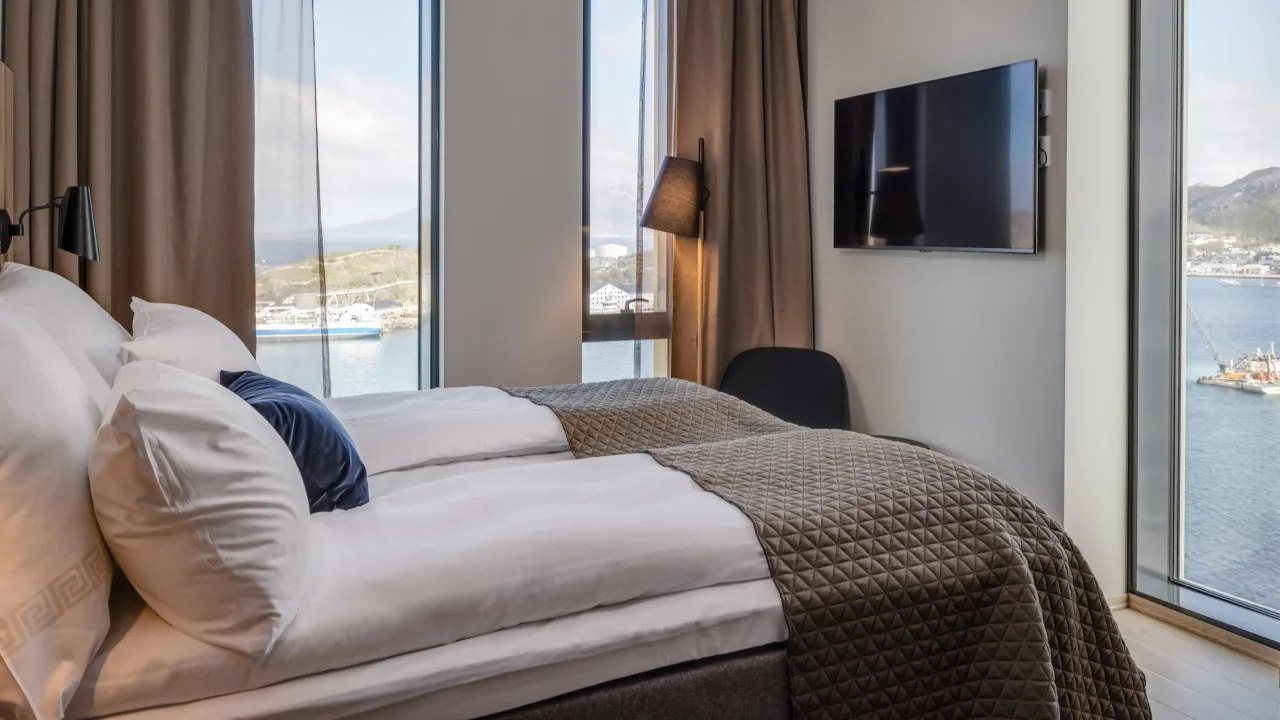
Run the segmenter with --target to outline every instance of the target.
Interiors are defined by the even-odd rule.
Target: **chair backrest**
[[[744,351],[734,358],[724,372],[719,387],[721,391],[739,398],[784,420],[810,428],[823,429],[847,429],[848,408],[847,391],[843,370],[836,358],[824,352],[802,348],[766,347]]]

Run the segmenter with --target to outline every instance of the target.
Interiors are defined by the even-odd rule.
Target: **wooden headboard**
[[[6,209],[15,218],[21,209],[15,207],[14,178],[14,72],[6,65],[0,62],[0,209]],[[0,255],[0,265],[6,260],[6,256]]]

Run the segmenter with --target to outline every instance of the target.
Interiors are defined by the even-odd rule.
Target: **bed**
[[[345,568],[359,573],[316,581],[310,601],[267,663],[259,667],[230,652],[195,641],[165,623],[122,583],[112,602],[112,629],[71,706],[67,717],[200,718],[482,717],[510,711],[564,713],[543,701],[583,703],[587,714],[622,691],[615,683],[640,676],[642,716],[650,716],[651,690],[667,676],[696,671],[700,688],[722,663],[733,670],[719,673],[736,688],[753,670],[770,674],[775,705],[785,709],[784,623],[780,601],[749,523],[729,506],[643,454],[576,461],[554,412],[495,388],[469,387],[332,399],[326,403],[342,418],[371,464],[370,505],[337,517],[316,516],[313,568]],[[469,568],[485,571],[469,585],[443,592],[424,586],[413,577],[455,576]],[[466,540],[477,506],[508,534]],[[384,597],[399,599],[353,629],[348,612]],[[468,555],[442,558],[429,549],[459,543],[469,546]],[[568,565],[581,571],[565,581],[555,571]],[[372,556],[379,562],[357,566],[342,560]],[[572,534],[545,535],[547,528],[573,528]],[[404,633],[432,622],[435,632]],[[529,585],[529,574],[557,583]],[[731,705],[724,717],[744,717]],[[687,664],[713,658],[694,671]]]
[[[72,718],[430,717],[445,720],[484,717],[562,717],[576,704],[580,716],[653,717],[665,687],[672,717],[693,716],[692,704],[702,703],[707,717],[790,717],[792,694],[785,642],[794,632],[755,528],[730,498],[719,497],[660,459],[663,448],[680,453],[690,439],[684,432],[637,439],[635,428],[654,427],[654,415],[672,418],[670,403],[712,406],[690,430],[698,441],[753,443],[784,428],[702,388],[688,401],[685,386],[658,382],[663,398],[609,398],[610,418],[624,439],[603,440],[598,391],[584,404],[576,386],[530,391],[465,388],[330,401],[372,462],[408,467],[376,473],[370,480],[372,503],[354,511],[313,518],[313,567],[308,576],[308,600],[272,654],[261,666],[187,637],[167,625],[134,597],[116,598],[110,635],[71,707]],[[606,452],[608,443],[653,445],[658,452]],[[772,678],[750,684],[758,697],[742,694],[742,677]],[[936,460],[932,453],[902,446],[904,452]],[[443,588],[429,579],[456,578]],[[727,703],[749,698],[747,708]]]
[[[367,469],[367,504],[309,515],[289,518],[253,502],[259,465],[236,465],[243,443],[270,436],[285,480],[311,458],[293,455],[266,421],[217,382],[229,367],[252,374],[253,358],[224,327],[186,328],[167,338],[156,329],[193,310],[134,302],[155,316],[131,337],[120,328],[61,328],[63,318],[92,314],[81,295],[77,311],[49,314],[49,333],[0,311],[0,350],[10,370],[0,378],[0,408],[24,418],[15,424],[0,411],[0,481],[40,517],[0,513],[0,542],[74,512],[100,525],[119,568],[114,579],[97,530],[79,532],[71,573],[33,584],[33,599],[0,611],[0,648],[8,669],[31,685],[33,663],[44,662],[60,677],[45,697],[26,689],[40,717],[187,718],[644,718],[1151,717],[1144,684],[1088,566],[1062,528],[1014,488],[963,462],[923,449],[848,432],[805,430],[708,388],[676,380],[655,379],[535,388],[454,388],[338,399],[325,404]],[[115,498],[101,488],[117,468],[108,460],[121,413],[143,414],[148,397],[171,405],[193,454],[162,457],[163,468],[206,472],[204,482],[229,483],[221,508],[245,508],[277,560],[298,565],[296,605],[275,618],[270,641],[246,651],[165,608],[119,533],[148,536],[130,494]],[[276,516],[297,524],[307,554],[292,556],[271,539]],[[201,571],[218,556],[198,560],[162,546],[173,572]],[[209,508],[199,483],[178,488],[183,510]],[[59,545],[31,551],[22,570],[35,579]],[[93,415],[103,418],[92,451],[92,508],[84,477]],[[77,631],[52,635],[42,655],[25,651],[49,629],[72,620]],[[0,273],[0,310],[45,308],[50,302],[16,304]],[[0,715],[15,693],[13,680],[0,674]],[[66,490],[21,480],[54,471]],[[30,271],[19,277],[63,292]],[[66,414],[86,412],[70,433]],[[44,401],[62,402],[58,413],[44,412]],[[120,395],[130,382],[148,392]],[[105,618],[85,609],[97,598]],[[162,441],[145,452],[169,452]]]

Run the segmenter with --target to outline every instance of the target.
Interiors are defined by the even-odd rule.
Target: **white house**
[[[595,249],[594,257],[614,259],[625,257],[631,254],[631,249],[624,245],[613,243],[607,243],[601,245]]]
[[[589,308],[591,313],[609,313],[622,311],[628,301],[636,298],[634,283],[605,283],[593,285],[589,298]],[[638,302],[633,305],[633,309],[644,312],[651,310],[654,296],[653,292],[645,292],[639,297],[647,302]]]

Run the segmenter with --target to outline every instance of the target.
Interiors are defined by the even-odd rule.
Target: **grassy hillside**
[[[343,297],[344,301],[356,302],[384,299],[396,300],[408,306],[417,307],[419,265],[417,252],[398,246],[340,253],[325,256],[325,268],[328,293],[350,290],[362,291]],[[319,262],[313,257],[297,263],[260,269],[257,281],[257,295],[260,302],[282,303],[287,297],[319,291]],[[398,282],[402,283],[376,290],[372,289]]]

